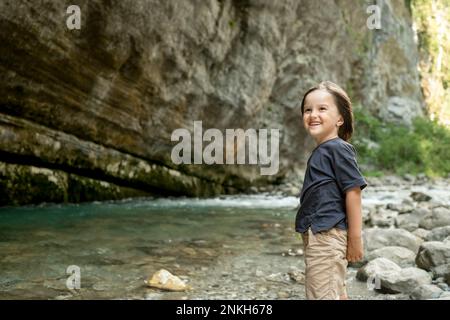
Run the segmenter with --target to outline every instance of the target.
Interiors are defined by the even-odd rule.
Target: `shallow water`
[[[79,266],[81,271],[81,298],[144,298],[147,291],[143,281],[154,272],[163,267],[178,275],[184,275],[187,281],[198,270],[203,270],[216,263],[220,257],[247,250],[264,241],[274,250],[282,232],[280,226],[290,226],[295,213],[288,207],[272,207],[278,199],[262,200],[258,208],[258,199],[245,198],[201,200],[185,199],[133,200],[110,203],[93,203],[77,205],[52,205],[35,207],[7,208],[0,209],[0,298],[52,298],[69,293],[65,283],[69,275],[65,272],[69,265]]]
[[[299,201],[294,197],[257,196],[230,196],[211,199],[137,199],[114,202],[98,202],[75,205],[48,205],[0,209],[0,299],[279,299],[304,299],[304,286],[294,282],[286,274],[293,268],[304,269],[303,258],[295,253],[301,246],[300,236],[294,232],[295,209]],[[188,282],[193,289],[187,292],[167,292],[146,287],[143,281],[162,267]],[[69,276],[65,270],[72,265],[79,266],[81,273],[81,290],[69,290],[65,284]],[[353,281],[354,273],[349,272],[350,296],[361,298],[375,297],[374,293],[367,290],[364,284]],[[370,203],[386,202],[383,192],[364,197],[363,202]]]

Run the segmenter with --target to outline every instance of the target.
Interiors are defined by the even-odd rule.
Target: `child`
[[[303,97],[301,108],[304,127],[317,144],[308,161],[302,190],[300,196],[300,206],[296,218],[296,231],[302,234],[306,269],[305,274],[306,299],[347,299],[345,284],[346,272],[348,262],[355,262],[361,260],[363,255],[362,237],[361,190],[368,186],[360,172],[355,157],[355,151],[352,145],[347,142],[351,137],[353,132],[353,117],[351,101],[343,89],[331,82],[325,81],[308,90]]]

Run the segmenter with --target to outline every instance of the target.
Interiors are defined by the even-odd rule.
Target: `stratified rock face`
[[[201,196],[236,192],[254,184],[276,179],[293,169],[304,165],[306,152],[313,146],[300,124],[299,100],[306,89],[322,80],[334,81],[346,89],[354,100],[391,120],[408,122],[411,116],[422,112],[422,99],[417,71],[417,50],[412,31],[410,13],[403,1],[385,1],[381,13],[381,30],[368,30],[366,23],[369,15],[366,10],[372,1],[237,1],[81,0],[77,2],[81,10],[81,30],[69,30],[65,21],[70,15],[66,11],[71,2],[46,0],[24,1],[2,0],[0,4],[0,132],[1,161],[25,166],[32,165],[79,175],[153,193]],[[203,129],[216,128],[224,132],[226,128],[280,129],[280,169],[276,175],[261,177],[259,165],[175,165],[171,159],[173,129],[185,128],[192,132],[194,120],[202,121]],[[404,118],[399,117],[401,108],[409,109]],[[5,170],[0,176],[6,180]]]

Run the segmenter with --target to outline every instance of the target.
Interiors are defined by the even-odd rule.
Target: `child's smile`
[[[315,90],[307,95],[304,106],[303,115],[303,123],[305,128],[312,137],[313,137],[317,144],[319,144],[327,140],[338,136],[338,132],[339,126],[343,124],[343,120],[340,114],[333,98],[331,94],[324,90]]]

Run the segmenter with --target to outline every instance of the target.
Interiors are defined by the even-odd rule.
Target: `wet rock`
[[[383,247],[390,246],[398,246],[407,248],[414,252],[417,252],[420,245],[423,241],[422,239],[414,235],[410,232],[406,230],[402,229],[393,229],[371,228],[363,230],[363,236],[365,249],[368,251],[372,251]]]
[[[356,275],[356,278],[361,281],[365,281],[370,278],[373,278],[380,275],[385,272],[396,272],[401,270],[400,266],[388,259],[384,258],[377,258],[365,264],[366,265],[359,269]]]
[[[438,227],[441,227],[450,225],[450,209],[449,209],[445,207],[439,207],[432,209],[432,211],[422,218],[419,224],[420,227],[426,229],[431,230]]]
[[[419,285],[416,289],[415,288],[412,292],[410,296],[412,300],[417,300],[434,299],[439,298],[443,291],[442,289],[435,285],[429,284]]]
[[[429,242],[425,242],[421,245],[415,261],[418,267],[429,271],[438,266],[450,263],[450,241],[443,242],[431,241]]]
[[[402,177],[405,181],[410,182],[414,182],[415,178],[413,175],[409,174],[404,174]]]
[[[412,192],[410,195],[411,198],[415,201],[419,202],[423,202],[428,201],[432,199],[432,197],[421,192]]]
[[[439,227],[433,229],[429,232],[425,238],[426,241],[442,241],[449,236],[450,236],[450,224],[449,226]]]
[[[281,299],[286,299],[290,297],[290,293],[285,291],[281,291],[277,293],[278,298]]]
[[[414,209],[411,213],[407,213],[397,216],[395,220],[395,224],[397,228],[402,228],[406,230],[411,232],[419,228],[419,225],[420,221],[430,212],[426,209],[422,208],[416,208],[418,209]]]
[[[288,274],[292,280],[296,282],[296,283],[303,284],[305,283],[305,276],[304,271],[297,268],[292,268],[288,273]]]
[[[402,267],[405,267],[414,265],[415,261],[416,254],[412,251],[403,247],[389,246],[387,247],[380,248],[370,252],[367,255],[367,260],[371,261],[377,258],[386,258]]]
[[[155,273],[152,277],[145,282],[148,286],[157,288],[170,291],[184,291],[190,288],[178,277],[173,275],[169,271],[162,269]]]
[[[284,274],[280,272],[278,273],[274,273],[267,276],[265,278],[267,281],[283,283],[288,284],[290,283],[290,277],[288,274]]]
[[[145,294],[144,299],[147,300],[162,300],[164,296],[162,295],[164,294],[158,293],[152,293],[154,292]]]
[[[425,271],[421,269],[413,267],[402,269],[399,271],[393,271],[383,272],[379,274],[380,278],[381,286],[381,290],[392,293],[409,293],[416,289],[419,285],[430,284],[432,279],[430,275]]]

